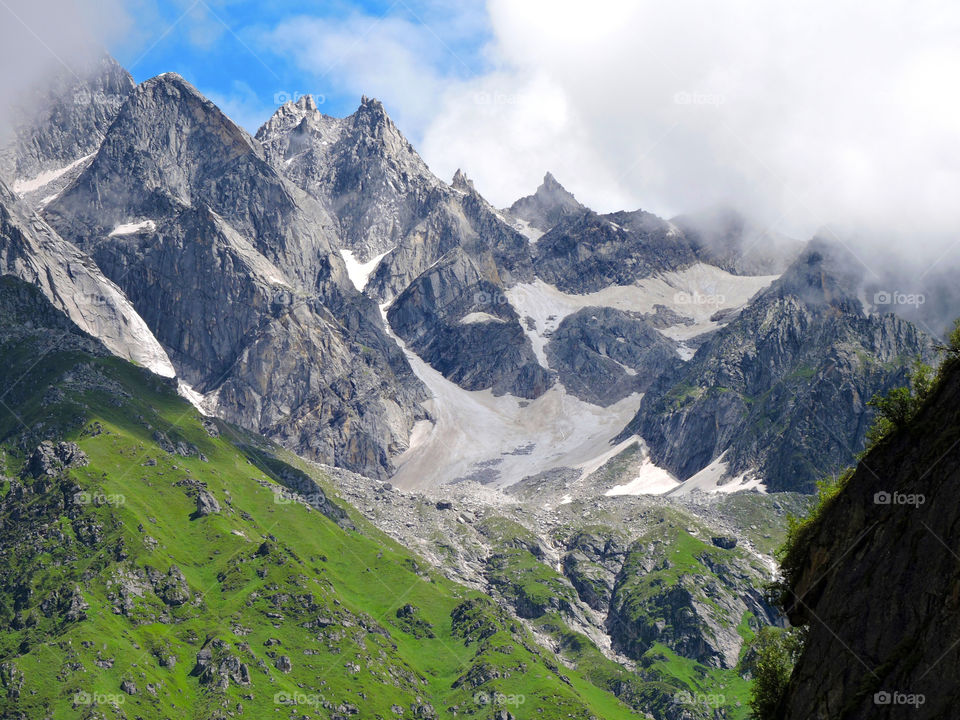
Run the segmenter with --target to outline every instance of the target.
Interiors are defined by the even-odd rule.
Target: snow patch
[[[459,324],[471,324],[491,322],[503,323],[507,321],[485,312],[472,312],[460,319]]]
[[[548,367],[544,348],[550,335],[565,317],[585,307],[599,306],[644,313],[654,313],[656,305],[662,305],[694,321],[691,325],[677,325],[664,330],[663,335],[681,341],[720,327],[721,323],[710,319],[717,311],[742,307],[758,292],[769,286],[779,276],[737,276],[711,265],[697,263],[689,268],[642,279],[632,285],[607,287],[597,292],[579,295],[566,293],[539,279],[532,283],[520,283],[507,290],[506,297],[521,318],[532,317],[536,327],[531,330],[522,323],[540,363]]]
[[[122,236],[145,231],[151,232],[155,232],[156,228],[156,223],[152,220],[146,220],[138,222],[121,224],[116,226],[109,234],[108,237]]]
[[[353,252],[341,247],[340,252],[346,265],[348,276],[355,287],[358,291],[362,292],[366,285],[370,277],[376,269],[380,262],[392,249],[386,251],[363,263],[357,260]]]
[[[43,172],[33,178],[23,180],[19,179],[14,181],[12,189],[16,193],[22,196],[29,193],[44,187],[93,157],[95,153],[93,153],[80,158],[66,166],[58,169]]]
[[[627,483],[609,489],[604,494],[609,497],[627,495],[657,495],[666,493],[678,487],[680,484],[673,475],[666,470],[655,465],[649,458],[645,458],[635,478]]]
[[[752,490],[767,492],[761,478],[749,473],[742,473],[732,478],[728,477],[728,464],[722,455],[697,473],[678,485],[670,494],[675,495],[685,495],[697,491],[708,493],[731,493]]]
[[[391,480],[396,486],[405,489],[433,487],[468,476],[487,466],[497,474],[495,485],[502,488],[529,476],[555,467],[573,467],[590,460],[609,449],[609,439],[620,431],[636,413],[642,395],[635,394],[607,408],[591,405],[568,394],[562,386],[556,385],[539,398],[529,401],[509,395],[495,396],[490,390],[467,391],[448,380],[411,351],[391,332],[406,355],[416,375],[426,386],[433,397],[424,403],[435,421],[415,428],[410,449],[396,459],[397,470]],[[385,314],[386,304],[380,310]]]
[[[209,417],[214,415],[210,408],[208,400],[200,393],[196,391],[187,383],[181,379],[178,379],[178,394],[187,400],[203,415]]]
[[[513,227],[527,238],[531,244],[534,244],[546,233],[532,226],[528,221],[517,218],[512,220]]]

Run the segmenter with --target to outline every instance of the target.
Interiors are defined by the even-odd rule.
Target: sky
[[[667,217],[718,205],[736,205],[772,229],[803,238],[826,226],[846,235],[868,237],[875,245],[933,257],[956,250],[958,222],[954,208],[960,193],[960,6],[945,0],[804,0],[724,0],[595,0],[589,3],[569,0],[377,0],[318,2],[285,0],[0,0],[1,38],[15,44],[0,53],[11,64],[54,48],[66,56],[85,33],[103,43],[139,81],[168,70],[180,73],[252,133],[280,103],[310,92],[323,112],[341,117],[355,110],[363,94],[378,98],[437,175],[447,180],[461,167],[490,201],[501,207],[534,190],[548,169],[583,202],[600,211],[643,208]]]

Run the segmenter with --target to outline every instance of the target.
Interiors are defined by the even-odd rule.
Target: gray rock
[[[196,515],[201,517],[210,516],[208,515],[219,513],[221,509],[219,504],[215,497],[207,490],[200,490],[197,496],[196,509]]]
[[[677,344],[665,337],[644,319],[623,311],[604,307],[587,307],[564,318],[546,345],[546,355],[551,368],[558,372],[560,380],[569,393],[585,401],[606,407],[632,394],[645,392],[657,377],[666,372],[678,369],[683,364],[677,353]]]
[[[463,248],[457,247],[450,251],[438,264],[415,280],[392,304],[387,315],[391,328],[422,358],[449,379],[467,390],[493,389],[495,394],[509,393],[526,398],[537,398],[553,384],[555,376],[537,362],[531,343],[521,327],[517,313],[506,300],[491,258],[479,265]]]

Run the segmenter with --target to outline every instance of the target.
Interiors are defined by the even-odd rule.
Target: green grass
[[[476,695],[506,702],[515,718],[628,718],[637,716],[615,697],[574,670],[560,666],[523,626],[510,621],[481,594],[446,580],[338,500],[323,476],[309,470],[324,492],[346,512],[355,529],[346,529],[312,507],[283,499],[275,479],[288,455],[223,424],[221,437],[210,437],[199,415],[164,382],[125,362],[73,352],[52,352],[27,371],[40,353],[18,337],[17,346],[0,344],[0,381],[9,388],[26,372],[12,393],[18,413],[0,416],[0,439],[5,474],[14,477],[41,438],[75,440],[90,460],[45,484],[28,480],[25,500],[10,499],[13,482],[4,482],[0,522],[0,663],[23,681],[18,694],[0,686],[0,716],[72,718],[98,713],[106,717],[321,717],[354,711],[362,718],[397,718],[391,706],[400,705],[407,718],[428,702],[439,717],[489,717],[491,706],[476,702]],[[251,684],[228,680],[225,688],[203,683],[195,670],[197,654],[209,640],[217,658],[245,664]],[[488,603],[488,617],[496,620],[488,637],[468,641],[454,626],[455,610],[471,600]],[[189,601],[171,606],[157,594],[175,566],[184,577]],[[41,607],[49,598],[70,598],[76,587],[87,606],[84,619],[66,620],[65,605],[47,613]],[[196,487],[212,492],[222,508],[219,514],[196,518]],[[153,438],[158,431],[197,450],[188,457],[166,453]],[[432,632],[420,633],[397,618],[397,609],[409,604]],[[63,503],[78,491],[110,500],[103,505]],[[92,380],[72,384],[62,379],[81,365]],[[57,403],[42,400],[53,385],[64,391]],[[292,659],[289,674],[274,667],[281,654]],[[125,602],[118,588],[121,575],[131,578]],[[136,695],[120,692],[124,680],[136,684]],[[278,693],[303,701],[294,706],[283,703]],[[96,707],[74,701],[88,698],[102,701]]]

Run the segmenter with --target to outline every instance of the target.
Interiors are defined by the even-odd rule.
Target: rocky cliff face
[[[785,560],[788,589],[786,597],[790,621],[810,628],[780,711],[785,719],[908,717],[921,719],[954,717],[960,696],[955,679],[960,664],[960,608],[957,601],[960,584],[956,546],[958,515],[956,488],[960,478],[960,366],[954,358],[947,367],[943,381],[908,426],[892,434],[864,457],[847,483],[800,536]]]
[[[56,308],[62,311],[83,330],[96,337],[117,356],[142,364],[162,376],[172,377],[175,371],[165,351],[119,288],[104,276],[92,259],[64,240],[20,200],[0,180],[0,274],[15,276],[38,287]]]
[[[225,418],[283,441],[294,450],[377,476],[390,472],[390,457],[404,448],[413,422],[424,414],[417,404],[423,392],[397,345],[384,334],[377,306],[354,290],[342,260],[330,243],[335,225],[320,203],[280,176],[265,159],[264,149],[177,75],[167,74],[141,84],[125,103],[92,163],[72,185],[46,208],[46,216],[61,232],[90,251],[101,268],[122,287],[169,352],[181,375]]]
[[[914,326],[892,315],[865,315],[857,295],[861,279],[851,258],[825,242],[814,241],[781,278],[754,300],[739,316],[705,343],[688,364],[656,381],[624,435],[639,433],[649,442],[653,461],[685,480],[722,456],[730,476],[755,470],[772,490],[812,491],[816,481],[846,465],[862,447],[873,414],[866,404],[875,394],[904,383],[910,362],[930,351],[930,340]]]
[[[13,126],[9,137],[0,138],[0,175],[34,207],[58,192],[78,175],[83,164],[98,148],[121,106],[134,87],[133,78],[112,57],[105,55],[92,58],[67,70],[61,68],[31,95],[23,99],[14,111]]]
[[[563,220],[537,241],[535,248],[535,269],[540,278],[566,292],[582,294],[598,291],[610,285],[627,285],[656,273],[682,269],[695,263],[697,259],[689,243],[678,230],[657,216],[641,211],[601,215],[588,211]]]
[[[664,336],[646,319],[623,311],[605,307],[588,307],[564,318],[546,345],[546,355],[551,369],[556,370],[567,391],[580,399],[599,405],[608,406],[632,394],[645,392],[659,375],[682,365],[677,353],[677,344]]]
[[[449,379],[468,390],[492,389],[497,394],[509,393],[526,398],[537,398],[553,384],[555,376],[537,363],[530,339],[524,334],[518,314],[504,298],[495,263],[489,257],[480,266],[461,248],[455,248],[433,268],[416,279],[395,301],[386,314],[392,329],[420,356]]]

